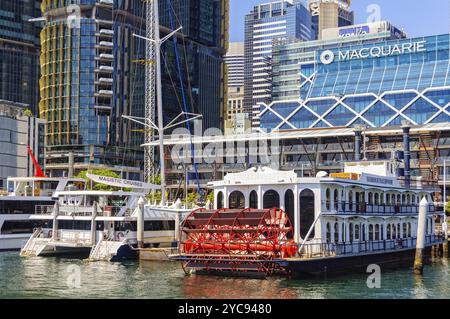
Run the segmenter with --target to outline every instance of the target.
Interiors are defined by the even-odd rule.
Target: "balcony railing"
[[[322,201],[322,209],[324,214],[343,215],[352,215],[356,214],[367,215],[417,215],[419,212],[419,205],[404,205],[400,204],[390,205],[376,205],[372,204],[360,203],[336,202],[332,203],[328,201]],[[433,213],[440,212],[440,210],[437,210],[434,204],[430,204],[428,207],[428,213]]]
[[[416,238],[402,238],[400,239],[377,241],[370,241],[346,243],[319,243],[305,244],[299,254],[299,258],[312,258],[329,257],[351,255],[361,254],[375,252],[380,252],[404,249],[414,249],[416,246]],[[428,246],[444,242],[444,237],[438,235],[426,235],[426,245]]]

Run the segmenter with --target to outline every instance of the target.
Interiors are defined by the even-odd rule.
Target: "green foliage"
[[[212,205],[214,202],[214,192],[210,192],[206,197],[206,201],[208,201],[208,199],[211,203]]]
[[[32,112],[31,110],[27,108],[28,109],[23,110],[23,116],[30,117],[32,116]]]
[[[81,171],[76,177],[85,179],[87,183],[86,184],[88,189],[91,190],[115,191],[116,191],[120,189],[120,188],[102,184],[92,182],[87,176],[88,172],[86,169],[85,171]],[[90,174],[103,176],[117,178],[121,178],[120,175],[110,170],[102,169],[96,169],[88,171]],[[91,187],[92,184],[92,189]]]

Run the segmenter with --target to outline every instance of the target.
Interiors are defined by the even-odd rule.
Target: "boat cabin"
[[[388,240],[413,237],[415,234],[420,201],[425,196],[430,204],[428,209],[429,213],[427,231],[429,235],[434,234],[435,212],[431,191],[418,186],[414,188],[404,188],[400,180],[396,175],[395,165],[388,161],[345,162],[343,172],[329,175],[325,172],[319,172],[316,177],[298,177],[294,171],[279,171],[266,167],[252,168],[244,172],[226,175],[223,180],[210,183],[209,186],[214,189],[214,209],[253,208],[257,209],[280,208],[286,212],[294,227],[294,240],[299,243],[306,241],[322,243],[345,243]]]

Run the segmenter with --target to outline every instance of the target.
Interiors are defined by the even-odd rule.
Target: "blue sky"
[[[406,31],[409,36],[412,37],[446,33],[450,33],[450,1],[446,0],[353,0],[352,7],[355,12],[356,23],[362,23],[366,22],[369,15],[366,11],[370,4],[378,4],[381,10],[381,19],[390,21],[396,26]],[[271,0],[230,0],[230,42],[238,42],[244,40],[244,16],[251,10],[253,6],[259,3],[267,3]]]

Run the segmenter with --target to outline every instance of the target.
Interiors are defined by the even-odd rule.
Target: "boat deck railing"
[[[93,210],[92,206],[60,206],[58,216],[78,216],[85,217],[92,216]],[[106,206],[98,209],[97,216],[117,216],[123,208],[122,206]],[[54,205],[35,205],[35,215],[52,215],[54,211]],[[132,212],[133,212],[131,208],[127,208],[125,212],[125,216],[131,216]]]
[[[326,214],[354,215],[354,214],[371,215],[417,215],[419,212],[419,205],[415,204],[405,205],[396,204],[392,205],[382,204],[351,203],[342,201],[332,203],[328,201],[323,201],[322,204],[323,213]],[[428,207],[428,212],[433,213],[440,212],[440,209],[435,207],[432,203]]]
[[[397,239],[378,241],[371,241],[347,243],[317,243],[305,244],[299,253],[299,257],[306,259],[326,257],[331,257],[347,255],[353,255],[367,253],[385,252],[403,249],[412,249],[416,247],[416,238],[402,238]],[[428,235],[426,238],[426,245],[431,245],[441,243],[444,239],[444,237],[440,235]]]

